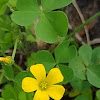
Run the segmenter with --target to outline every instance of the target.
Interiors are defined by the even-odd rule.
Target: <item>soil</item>
[[[90,18],[90,17],[94,15],[98,12],[100,11],[100,0],[76,0],[79,7],[85,19],[86,20]],[[69,23],[71,26],[73,31],[75,29],[82,24],[82,22],[79,16],[79,15],[76,10],[74,6],[73,5],[73,4],[68,5],[70,6],[65,7],[63,11],[68,15]],[[100,17],[97,18],[91,22],[87,25],[87,28],[89,31],[90,40],[97,39],[95,38],[100,38]],[[83,39],[85,42],[86,40],[86,38],[84,29],[85,28],[81,29],[78,33]],[[97,45],[96,43],[95,45]]]

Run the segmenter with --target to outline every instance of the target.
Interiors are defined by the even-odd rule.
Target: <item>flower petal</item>
[[[49,85],[55,84],[63,81],[64,78],[62,74],[61,75],[61,71],[57,68],[54,68],[50,70],[47,76],[46,81],[48,84]]]
[[[39,82],[45,81],[46,75],[45,67],[41,64],[35,64],[37,65],[32,65],[30,68],[31,73],[32,73]]]
[[[59,85],[53,85],[51,86],[46,89],[46,91],[50,97],[56,100],[60,100],[63,96],[65,91],[65,88],[63,86]]]
[[[37,90],[33,99],[34,100],[49,100],[49,97],[45,91]]]
[[[31,92],[36,90],[39,89],[38,85],[38,81],[36,79],[29,77],[25,77],[22,81],[22,89],[26,92]]]

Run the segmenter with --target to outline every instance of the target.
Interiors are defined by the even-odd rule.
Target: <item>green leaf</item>
[[[36,27],[36,31],[35,29],[37,37],[46,42],[51,43],[56,42],[57,38],[57,35],[61,36],[65,36],[68,30],[68,21],[67,17],[63,12],[59,11],[52,11],[54,12],[42,13],[39,21]]]
[[[17,5],[16,5],[18,10],[23,11],[34,11],[35,12],[40,11],[39,7],[37,3],[37,0],[17,0]]]
[[[90,83],[94,86],[98,88],[100,88],[100,65],[96,65],[98,66],[94,66],[88,67],[87,72],[87,78]]]
[[[35,42],[35,37],[34,39],[33,35],[28,35],[27,37],[27,41],[31,42]]]
[[[64,42],[58,45],[55,49],[55,57],[57,64],[61,58],[62,59],[65,54],[66,50],[67,51],[69,44],[69,42],[68,41],[64,41]],[[63,53],[62,51],[63,49]]]
[[[35,55],[34,51],[33,54],[32,52],[30,57],[28,57],[27,62],[27,66],[30,67],[36,63]]]
[[[71,86],[75,89],[81,91],[83,91],[89,89],[91,85],[90,85],[88,81],[84,81],[80,79],[76,78],[74,78],[71,82]]]
[[[70,61],[69,65],[70,69],[71,67],[74,73],[74,76],[82,80],[85,80],[86,79],[85,72],[86,74],[86,69],[84,65],[83,65],[81,60],[80,57],[76,56],[72,61]]]
[[[97,100],[100,100],[100,89],[96,91],[96,96]]]
[[[84,45],[80,47],[79,50],[79,55],[81,58],[83,62],[87,67],[89,63],[91,58],[92,53],[92,49],[91,46],[87,45]]]
[[[15,80],[16,84],[20,87],[22,87],[22,80],[26,77],[35,77],[28,71],[24,71],[26,72],[22,72],[18,73],[15,77]]]
[[[36,27],[35,32],[37,37],[44,41],[48,43],[53,43],[57,41],[57,33],[56,32],[51,25],[51,24],[45,15],[45,14],[42,13],[39,21]]]
[[[20,11],[15,11],[11,16],[12,19],[16,24],[24,26],[32,24],[39,16],[41,12],[36,1],[37,0],[19,0],[17,1],[17,5],[16,5],[18,10]]]
[[[14,12],[11,16],[12,20],[13,21],[17,24],[22,26],[26,26],[31,24],[39,17],[40,13],[31,11],[18,11]]]
[[[73,1],[71,0],[41,0],[42,5],[43,9],[43,10],[48,11],[54,10],[57,9],[64,7],[68,5]]]
[[[94,86],[98,88],[100,88],[100,47],[98,47],[93,50],[91,60],[89,65],[87,69],[87,77],[89,82]]]
[[[56,62],[59,63],[66,63],[70,61],[76,56],[77,52],[75,45],[74,47],[73,45],[68,47],[69,43],[68,41],[64,41],[64,42],[57,46],[55,50],[55,54]]]
[[[20,92],[18,98],[19,96],[19,100],[27,100],[26,97],[26,95],[24,91],[22,91]]]
[[[23,87],[21,87],[16,83],[18,82],[14,82],[14,90],[16,91],[17,97],[22,90],[23,92],[22,88]]]
[[[1,79],[0,84],[3,84],[7,82],[8,81],[3,75],[2,81]],[[2,73],[0,73],[0,79],[2,77]]]
[[[65,36],[68,31],[68,20],[66,14],[61,11],[51,11],[53,12],[46,13],[46,17],[47,17],[51,25],[59,36]]]
[[[8,0],[0,0],[0,16],[5,13],[7,5]]]
[[[12,66],[11,66],[7,64],[2,63],[2,67],[6,76],[9,80],[13,80],[14,76],[14,72],[13,71]]]
[[[27,100],[33,100],[34,92],[29,92],[31,93],[26,93],[26,96]]]
[[[74,100],[88,100],[88,98],[87,97],[83,95],[81,95],[77,96]]]
[[[13,99],[17,99],[17,96],[15,91],[13,87],[9,84],[7,84],[4,88],[2,92],[2,97],[6,100]]]
[[[0,100],[4,100],[6,99],[0,98]]]
[[[62,74],[64,77],[63,84],[66,84],[72,81],[74,75],[72,69],[67,66],[63,65],[60,64],[59,66],[59,70],[60,69]]]
[[[49,51],[43,50],[42,51],[38,51],[36,54],[36,59],[38,63],[43,64],[45,68],[47,73],[51,70],[49,69],[52,69],[55,65],[55,61],[52,55]]]
[[[88,100],[93,100],[93,96],[91,88],[90,89],[83,91],[81,91],[81,94],[88,98]]]
[[[16,4],[17,0],[9,0],[9,4],[13,7],[16,7]]]
[[[91,61],[90,62],[90,66],[93,65],[100,65],[100,47],[98,47],[94,49],[92,53]]]

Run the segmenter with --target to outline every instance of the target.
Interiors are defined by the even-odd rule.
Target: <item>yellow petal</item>
[[[31,92],[36,90],[39,89],[38,85],[38,81],[36,79],[29,77],[25,77],[22,81],[22,89],[26,92]]]
[[[8,64],[13,64],[14,62],[14,61],[11,56],[6,56],[8,57],[0,57],[0,63],[2,61]]]
[[[62,74],[61,75],[61,71],[57,68],[52,68],[54,69],[51,69],[47,76],[46,81],[48,85],[56,84],[57,83],[62,82],[64,78]]]
[[[5,61],[5,57],[0,57],[0,61]]]
[[[63,96],[65,91],[65,88],[63,86],[59,85],[53,85],[51,86],[46,89],[46,91],[50,97],[56,100],[60,100]]]
[[[45,81],[46,75],[45,67],[41,64],[35,64],[37,65],[32,65],[30,68],[31,73],[32,73],[39,82],[41,82]]]
[[[34,96],[33,100],[49,100],[49,97],[45,91],[37,90]]]

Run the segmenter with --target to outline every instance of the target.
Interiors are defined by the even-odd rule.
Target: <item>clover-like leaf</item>
[[[42,13],[39,21],[37,25],[35,30],[36,34],[37,37],[46,42],[51,43],[58,41],[57,40],[57,33],[56,32],[51,25],[48,19],[47,18],[44,13]]]
[[[20,87],[22,87],[22,80],[26,77],[35,77],[30,73],[32,72],[26,71],[18,73],[15,77],[15,83]]]
[[[51,70],[49,69],[52,69],[55,65],[55,61],[52,55],[49,51],[43,50],[42,51],[38,51],[36,54],[36,59],[38,63],[43,64],[45,68],[47,73]]]
[[[39,21],[37,25],[35,30],[36,34],[36,36],[45,42],[49,43],[53,43],[57,41],[57,35],[61,36],[65,36],[67,34],[68,28],[68,21],[67,17],[63,12],[59,11],[57,11],[45,12],[44,9],[42,10],[41,11],[37,3],[37,0],[18,0],[17,3],[16,8],[17,6],[18,11],[13,12],[13,14],[11,16],[12,20],[17,24],[22,26],[26,26],[33,23],[38,17],[39,19]],[[60,4],[65,5],[66,1],[65,3],[61,1],[59,1]],[[70,2],[68,0],[66,5]],[[60,7],[62,7],[61,5]]]
[[[68,30],[68,20],[66,15],[64,15],[66,14],[61,11],[51,11],[53,12],[46,13],[46,16],[49,21],[51,25],[59,36],[65,36]]]
[[[18,95],[18,97],[19,99],[17,100],[33,100],[33,95],[34,93],[33,92],[27,93],[23,92],[25,91],[20,91]]]
[[[27,62],[27,67],[30,67],[36,63],[35,59],[36,61],[35,57],[35,53],[33,53],[35,52],[31,53],[30,57],[28,57]]]
[[[17,1],[17,5],[16,5],[18,10],[23,11],[32,11],[37,12],[35,11],[40,11],[39,6],[38,8],[37,0],[19,0]]]
[[[87,45],[84,45],[80,47],[79,50],[79,55],[81,58],[83,62],[87,67],[89,63],[91,58],[92,53],[92,49],[91,46]]]
[[[87,77],[89,82],[93,85],[98,88],[100,88],[100,65],[98,65],[94,66],[88,67],[87,72]]]
[[[35,30],[37,37],[38,37],[42,40],[49,43],[53,43],[53,42],[57,41],[57,35],[61,36],[65,36],[67,34],[68,28],[68,21],[67,17],[63,12],[59,11],[51,11],[53,12],[43,13],[42,13],[39,21],[36,27],[36,30]]]
[[[72,45],[73,46],[69,46],[69,42],[68,41],[64,41],[64,42],[57,46],[55,50],[55,54],[56,62],[59,63],[66,63],[70,61],[76,56],[77,52],[76,47]]]
[[[36,0],[19,0],[17,1],[17,5],[16,5],[18,10],[20,11],[15,11],[11,16],[12,19],[16,24],[24,26],[31,24],[39,17],[41,12],[39,8]]]
[[[68,5],[73,1],[71,0],[41,0],[42,5],[43,9],[43,10],[48,11],[54,10],[57,9],[64,7]]]
[[[87,97],[88,99],[89,100],[93,100],[93,94],[91,88],[88,89],[83,91],[81,91],[81,94]]]
[[[11,16],[12,20],[17,24],[23,26],[29,25],[33,23],[39,16],[39,13],[31,11],[18,11],[14,12]]]
[[[2,96],[5,100],[14,99],[16,100],[17,99],[17,95],[16,92],[13,87],[9,84],[8,84],[3,88],[2,95]]]
[[[77,56],[69,63],[69,67],[72,68],[73,72],[74,72],[74,76],[82,80],[85,80],[86,78],[86,74],[85,76],[86,70],[86,69],[84,65],[83,63],[82,65],[82,61],[79,56]]]
[[[74,100],[88,100],[88,98],[87,97],[83,95],[81,95],[77,96]]]
[[[91,59],[89,65],[87,69],[87,78],[90,83],[96,87],[100,88],[100,47],[95,48],[92,52],[92,54]]]
[[[24,91],[21,91],[18,96],[19,98],[19,100],[27,100],[26,97],[26,95]]]
[[[86,90],[90,88],[91,84],[87,81],[86,80],[84,81],[78,78],[74,77],[74,78],[71,82],[71,86],[75,89],[81,91],[82,91]]]
[[[13,80],[14,76],[14,72],[13,71],[12,66],[2,63],[2,67],[6,76],[9,80]],[[9,73],[10,73],[10,74],[9,75]]]
[[[74,74],[73,75],[73,70],[67,66],[60,64],[59,63],[58,68],[59,68],[61,72],[64,77],[63,84],[66,84],[72,81]]]
[[[80,46],[79,52],[79,56],[78,56],[72,60],[69,64],[69,66],[73,69],[75,77],[76,77],[82,80],[85,80],[87,76],[87,81],[88,79],[89,83],[98,88],[100,88],[100,47],[98,47],[93,50],[92,50],[90,46],[86,45],[85,45],[81,47]]]
[[[100,65],[100,47],[98,47],[94,49],[92,53],[91,61],[90,62],[90,66],[93,65]]]

